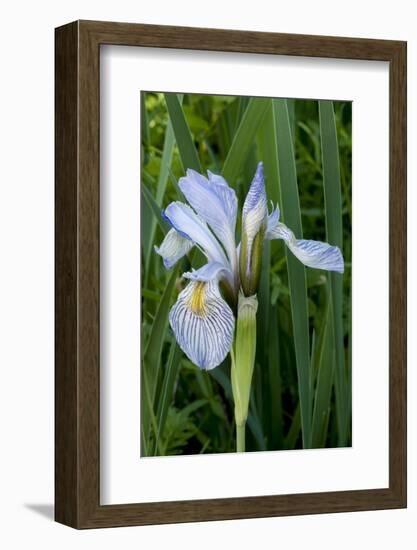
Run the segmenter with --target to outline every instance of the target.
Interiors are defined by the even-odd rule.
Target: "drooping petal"
[[[209,370],[219,365],[226,357],[232,347],[235,321],[232,310],[221,296],[216,279],[208,282],[198,281],[191,281],[179,295],[177,301],[171,309],[169,319],[172,330],[180,347],[192,362],[202,369]]]
[[[193,242],[179,234],[173,227],[167,234],[159,247],[155,246],[155,251],[163,258],[163,262],[166,269],[170,269],[178,260],[188,253],[193,246]]]
[[[256,172],[245,200],[242,212],[242,230],[245,234],[249,242],[252,242],[264,222],[267,218],[267,202],[263,171],[263,163],[259,161]]]
[[[234,256],[235,242],[234,238],[237,207],[237,199],[234,190],[229,187],[224,179],[219,176],[210,175],[210,180],[208,180],[197,172],[193,170],[188,169],[186,177],[180,178],[179,183],[180,188],[189,203],[196,212],[208,225],[223,245],[228,255],[230,261],[234,262]]]
[[[218,262],[228,266],[228,262],[224,252],[216,239],[209,229],[207,225],[189,206],[179,202],[173,202],[164,210],[164,216],[171,224],[181,236],[190,240],[201,248],[208,260]]]
[[[283,239],[290,250],[303,264],[309,267],[342,273],[344,270],[344,262],[342,254],[340,250],[337,246],[333,246],[327,243],[318,241],[301,239],[296,239],[293,233],[288,227],[283,224],[278,222],[272,230],[267,232],[267,238],[272,239]]]
[[[284,224],[277,221],[274,225],[272,223],[268,224],[268,228],[265,237],[270,240],[277,239],[282,239],[286,241],[290,241],[291,239],[295,239],[293,232]]]

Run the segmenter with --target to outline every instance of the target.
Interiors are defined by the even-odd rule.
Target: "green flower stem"
[[[236,448],[237,452],[245,452],[245,429],[246,423],[242,424],[244,425],[236,425]]]
[[[245,427],[248,414],[251,384],[255,360],[256,344],[256,314],[258,306],[258,301],[256,296],[246,297],[240,294],[238,304],[237,323],[235,339],[233,347],[231,351],[231,379],[232,389],[235,406],[235,413],[237,452],[245,452]]]

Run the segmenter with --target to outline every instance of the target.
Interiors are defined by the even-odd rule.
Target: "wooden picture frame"
[[[56,29],[56,290],[56,377],[55,388],[56,488],[55,521],[77,528],[90,528],[263,517],[398,508],[406,507],[406,42],[253,32],[87,21],[77,21]],[[389,488],[316,493],[114,505],[100,505],[99,490],[100,401],[99,310],[99,66],[100,46],[105,44],[197,50],[381,61],[388,61],[390,89],[389,170],[390,237],[389,262]]]

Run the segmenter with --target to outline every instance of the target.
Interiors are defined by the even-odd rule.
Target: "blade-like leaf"
[[[318,448],[324,447],[326,442],[328,425],[330,412],[330,405],[334,374],[334,347],[333,320],[331,304],[331,296],[328,296],[328,301],[318,337],[317,348],[313,356],[314,365],[313,370],[317,372],[317,376],[314,397],[313,417],[312,422],[312,446]]]
[[[301,427],[300,410],[300,405],[298,404],[295,411],[289,430],[284,443],[285,449],[294,449],[297,443]]]
[[[319,101],[319,108],[324,186],[326,221],[326,238],[329,243],[338,246],[343,252],[343,232],[341,186],[340,181],[339,154],[333,105],[333,101]],[[331,286],[336,356],[336,372],[335,377],[336,403],[339,437],[339,446],[347,445],[348,421],[349,410],[348,401],[347,380],[344,361],[343,305],[343,275],[336,273],[331,273]]]
[[[305,268],[287,248],[286,253],[292,315],[293,331],[295,348],[302,433],[304,449],[311,447],[311,425],[312,403],[311,393],[309,331],[308,318],[307,285]],[[297,238],[302,238],[302,229],[298,190],[293,143],[286,100],[272,100],[274,117],[276,150],[275,161],[278,165],[281,197],[281,209],[283,220],[291,229]]]
[[[151,207],[147,201],[142,200],[140,205],[141,219],[140,217],[141,231],[141,245],[143,253],[144,259],[151,242],[150,228],[153,217],[153,213]],[[142,183],[141,188],[145,187],[145,183]]]
[[[244,163],[250,148],[254,144],[258,127],[262,120],[269,105],[269,100],[262,98],[251,98],[243,115],[241,121],[235,134],[229,151],[223,167],[223,177],[233,186],[235,186],[235,182],[244,166]]]
[[[152,214],[152,220],[155,220],[158,224],[165,235],[169,231],[170,227],[169,223],[162,217],[161,210],[150,192],[145,185],[141,185],[141,191],[142,197],[148,208]]]
[[[180,364],[182,353],[176,342],[172,342],[170,352],[165,370],[165,371],[160,394],[157,400],[157,411],[156,415],[157,429],[155,445],[155,452],[158,450],[159,440],[164,431],[168,410],[173,398],[174,391],[174,387],[180,368]]]
[[[161,299],[153,322],[151,331],[147,345],[143,357],[143,366],[149,373],[148,377],[150,393],[153,399],[159,366],[161,353],[165,337],[165,333],[168,325],[168,317],[172,294],[178,274],[179,264],[173,268]]]
[[[269,337],[267,346],[268,352],[268,373],[270,393],[269,402],[269,415],[271,420],[270,441],[269,449],[281,449],[283,444],[283,426],[281,370],[279,350],[279,332],[277,311],[276,307],[270,307]]]
[[[161,355],[168,323],[168,317],[172,294],[178,274],[178,264],[172,271],[157,309],[147,344],[142,359],[142,389],[141,393],[142,413],[142,435],[144,440],[147,441],[153,410],[150,410],[149,403],[153,406],[157,382],[159,376]]]
[[[149,125],[146,107],[146,92],[142,92],[140,96],[141,112],[141,143],[145,145],[149,145],[150,141],[149,129]]]
[[[169,120],[166,129],[159,174],[156,191],[155,202],[159,209],[162,207],[163,198],[166,190],[172,159],[175,142],[175,136],[173,130],[171,121]],[[153,246],[157,220],[152,217],[149,230],[149,243],[145,255],[145,273],[148,273]],[[178,96],[180,104],[182,103],[182,94]]]
[[[197,153],[190,130],[183,111],[178,95],[174,93],[166,93],[164,94],[169,115],[175,136],[176,141],[184,171],[190,168],[195,170],[201,173],[202,171]]]

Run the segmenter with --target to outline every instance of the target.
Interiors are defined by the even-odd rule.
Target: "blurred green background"
[[[233,401],[231,396],[229,359],[212,371],[204,372],[191,363],[176,345],[167,321],[169,309],[184,285],[180,274],[191,266],[188,258],[168,273],[152,246],[160,244],[167,229],[159,211],[170,202],[183,199],[176,183],[188,167],[222,174],[237,192],[240,210],[259,160],[264,162],[268,200],[279,204],[283,221],[288,224],[298,237],[326,241],[342,247],[346,272],[341,275],[305,268],[288,256],[281,240],[265,244],[258,316],[258,344],[246,438],[246,451],[351,446],[351,136],[352,114],[350,101],[276,100],[260,98],[141,92],[141,215],[142,279],[141,456],[235,452]],[[202,261],[194,254],[193,268]],[[240,222],[238,218],[236,239],[239,243]]]

